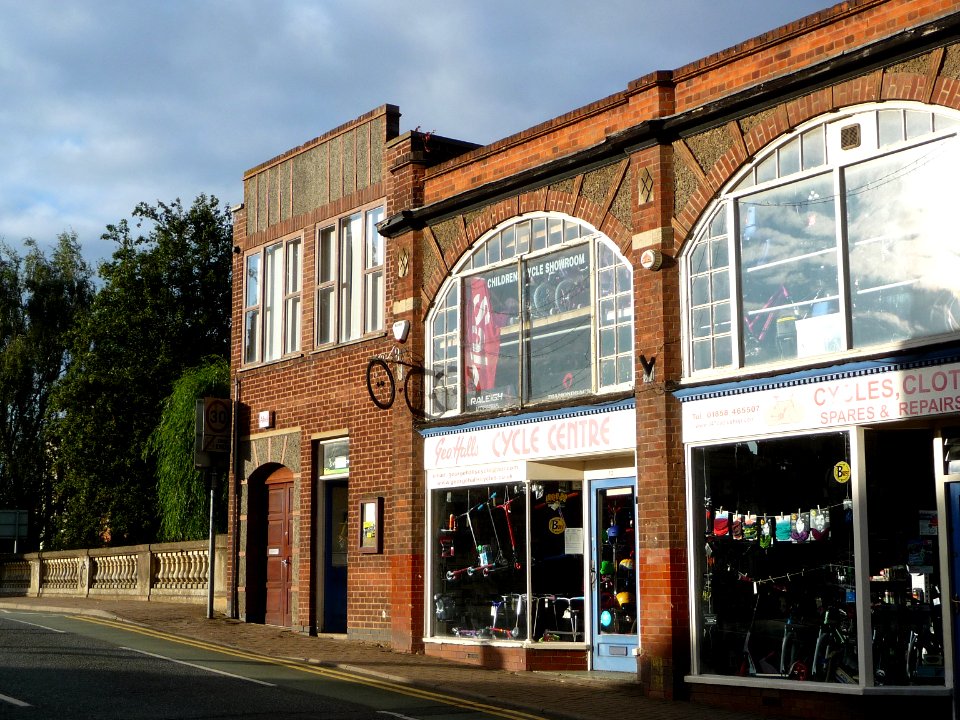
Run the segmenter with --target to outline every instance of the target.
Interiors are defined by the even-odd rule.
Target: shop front
[[[757,685],[841,692],[906,694],[934,704],[946,702],[954,683],[955,650],[953,618],[958,517],[960,368],[956,351],[881,362],[866,362],[681,393],[688,475],[692,616],[694,620],[692,682]]]
[[[487,665],[521,669],[591,669],[635,672],[638,641],[635,514],[636,506],[636,424],[633,400],[522,415],[424,432],[427,493],[426,653]]]

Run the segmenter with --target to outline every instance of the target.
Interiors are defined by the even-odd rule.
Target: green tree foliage
[[[30,537],[27,545],[33,547],[48,534],[52,501],[52,460],[55,447],[47,432],[51,393],[69,362],[69,334],[80,316],[88,309],[94,294],[91,269],[81,255],[76,233],[62,233],[49,258],[32,239],[25,240],[26,254],[22,256],[0,242],[0,508],[28,510],[30,520]]]
[[[102,286],[73,336],[73,359],[55,394],[59,447],[57,497],[60,521],[54,546],[66,548],[153,541],[158,525],[154,460],[147,450],[149,438],[160,421],[163,402],[185,369],[198,366],[206,355],[229,356],[232,234],[229,213],[215,197],[199,196],[187,210],[179,202],[138,205],[133,213],[140,234],[134,235],[126,219],[108,227],[103,237],[118,245],[111,259],[98,268]]]
[[[150,437],[147,449],[157,460],[157,494],[160,517],[159,540],[172,542],[207,538],[209,531],[209,491],[204,472],[195,468],[194,459],[195,408],[198,399],[206,397],[229,398],[229,364],[223,357],[208,357],[200,366],[187,369],[174,385],[173,392],[164,402],[160,423]],[[213,512],[218,526],[223,525],[225,520],[224,483],[220,483],[219,503]]]

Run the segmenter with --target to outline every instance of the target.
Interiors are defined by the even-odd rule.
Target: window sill
[[[298,359],[305,357],[306,353],[302,352],[292,353],[273,360],[265,361],[254,363],[245,364],[240,367],[237,372],[239,373],[243,373],[262,368],[276,365],[285,362]]]
[[[943,686],[876,686],[868,687],[859,685],[778,679],[715,675],[686,675],[683,681],[688,684],[717,685],[759,688],[852,695],[921,695],[940,696],[952,694],[952,690]]]

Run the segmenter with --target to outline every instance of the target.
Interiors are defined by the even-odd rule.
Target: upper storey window
[[[243,363],[251,363],[271,361],[300,350],[302,269],[302,238],[296,237],[269,245],[246,256],[245,262]]]
[[[434,415],[502,409],[631,387],[634,379],[632,269],[611,241],[585,224],[566,216],[533,214],[503,225],[480,240],[444,284],[427,322],[427,365],[430,370],[429,411]]]
[[[808,124],[764,152],[711,207],[682,258],[685,286],[686,375],[730,371],[776,363],[793,364],[822,356],[907,344],[960,332],[960,283],[960,206],[953,196],[953,178],[960,155],[957,117],[921,105],[873,105]]]
[[[384,240],[375,227],[384,217],[384,207],[380,207],[359,211],[338,219],[335,223],[320,229],[317,235],[316,318],[316,341],[318,346],[355,340],[366,334],[383,330],[385,298],[384,273]]]

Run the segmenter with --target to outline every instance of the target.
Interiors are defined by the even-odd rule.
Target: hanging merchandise
[[[826,509],[822,509],[818,506],[817,508],[811,509],[809,513],[810,519],[810,526],[811,540],[817,541],[825,539],[829,535],[830,525],[830,520],[829,513]]]
[[[713,534],[718,537],[726,537],[729,533],[729,513],[720,508],[719,510],[715,512],[713,526],[714,530]]]
[[[739,513],[733,513],[731,516],[731,537],[735,540],[741,540],[744,538],[743,531],[743,516]]]
[[[775,516],[775,538],[777,542],[791,542],[791,515],[789,514]]]
[[[743,518],[743,539],[747,541],[756,541],[758,537],[758,533],[757,518],[756,514],[747,513]]]
[[[441,547],[440,558],[451,558],[455,556],[454,540],[456,532],[456,520],[454,514],[449,514],[448,527],[439,529],[439,539]]]
[[[773,517],[767,516],[763,516],[760,525],[759,541],[761,548],[766,549],[770,547],[773,543],[775,535],[775,521]]]
[[[790,538],[793,542],[798,543],[808,542],[809,537],[809,527],[810,519],[809,512],[801,512],[791,513],[791,529]]]

